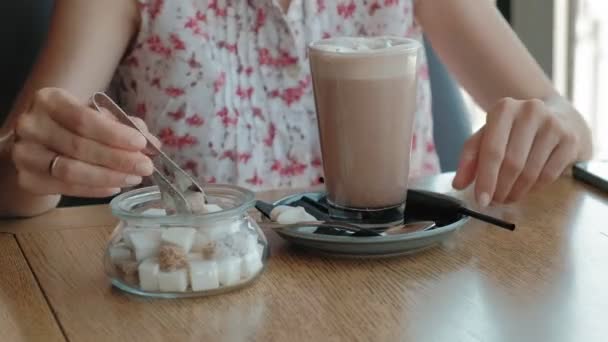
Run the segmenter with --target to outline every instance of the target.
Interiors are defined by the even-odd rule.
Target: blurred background
[[[596,148],[595,155],[596,159],[608,159],[608,87],[608,0],[495,0],[498,7],[548,75],[552,78],[558,89],[570,99],[586,118],[592,129]],[[471,120],[474,130],[478,129],[484,122],[484,115],[463,91],[468,108],[471,114]]]
[[[608,58],[608,0],[478,0],[482,1],[494,1],[505,17],[549,76],[553,79],[559,90],[575,103],[593,128],[597,158],[608,159],[608,117],[604,114],[608,109],[608,76]],[[0,122],[8,112],[15,95],[27,74],[46,33],[54,0],[20,0],[18,1],[0,1],[0,44],[3,48],[0,57],[0,74],[2,78],[0,85]],[[478,128],[484,123],[484,115],[474,103],[463,92],[474,130]]]

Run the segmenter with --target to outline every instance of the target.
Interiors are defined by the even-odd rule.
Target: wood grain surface
[[[608,198],[566,177],[518,204],[490,209],[485,211],[517,223],[517,231],[511,232],[473,221],[440,246],[415,255],[389,259],[364,260],[340,259],[319,256],[293,248],[272,232],[266,232],[272,247],[272,253],[267,270],[255,284],[243,290],[215,297],[175,300],[149,300],[125,294],[111,287],[104,274],[102,257],[111,227],[88,228],[84,224],[77,230],[70,222],[83,222],[78,208],[60,218],[66,222],[48,222],[53,226],[62,225],[73,228],[45,232],[24,230],[17,236],[69,340],[74,341],[446,341],[604,341],[608,335]],[[427,182],[421,187],[449,192],[449,182],[443,175]],[[266,199],[283,195],[275,192],[264,194]]]
[[[22,254],[14,237],[8,234],[0,234],[0,341],[14,342],[21,341],[65,341],[63,336],[42,293],[39,288],[23,254]]]
[[[10,233],[14,234],[26,232],[46,232],[55,230],[74,229],[105,227],[113,225],[118,221],[112,215],[108,205],[90,205],[92,206],[72,207],[55,209],[42,215],[27,219],[0,219],[0,233]]]

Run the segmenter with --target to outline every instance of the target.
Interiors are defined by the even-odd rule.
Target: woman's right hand
[[[153,173],[153,165],[151,160],[145,153],[146,140],[143,135],[136,130],[117,121],[113,115],[107,112],[101,113],[88,107],[66,91],[54,88],[46,88],[37,91],[29,110],[19,117],[16,127],[17,140],[12,151],[12,157],[18,173],[18,183],[23,189],[34,194],[45,195],[58,194],[82,197],[107,197],[119,192],[120,188],[139,184],[143,177]],[[51,168],[55,156],[59,157]]]

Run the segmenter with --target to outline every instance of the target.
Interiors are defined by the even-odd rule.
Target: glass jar
[[[216,294],[246,286],[254,281],[264,270],[269,253],[267,240],[259,226],[247,211],[254,206],[255,196],[251,191],[235,186],[214,184],[205,187],[209,203],[219,205],[223,210],[206,214],[192,215],[165,215],[159,191],[155,186],[129,191],[113,199],[110,204],[113,215],[120,220],[110,238],[104,258],[106,271],[113,285],[127,292],[145,296],[171,298]]]

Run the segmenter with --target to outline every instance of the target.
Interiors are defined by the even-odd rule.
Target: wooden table
[[[61,209],[35,219],[0,223],[1,230],[15,233],[15,240],[1,234],[0,285],[0,318],[1,340],[35,340],[46,333],[49,340],[65,338],[70,341],[329,341],[606,341],[608,332],[608,198],[570,179],[562,179],[542,193],[535,194],[516,205],[490,209],[490,213],[517,222],[518,229],[511,233],[476,221],[459,231],[441,246],[413,256],[390,259],[368,260],[331,259],[292,249],[274,233],[266,232],[273,250],[267,271],[254,285],[240,291],[214,297],[177,300],[149,300],[125,294],[111,287],[102,269],[102,254],[114,221],[105,207]],[[449,174],[428,180],[424,188],[449,191]],[[33,320],[38,330],[29,333],[24,327],[32,327]],[[16,240],[27,260],[23,259]],[[278,192],[265,196],[276,197]],[[28,262],[35,277],[29,272]]]

